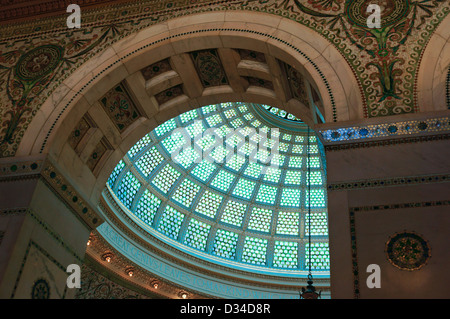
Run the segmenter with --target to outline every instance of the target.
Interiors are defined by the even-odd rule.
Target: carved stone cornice
[[[156,295],[162,298],[179,299],[179,293],[186,290],[186,288],[165,279],[158,277],[139,266],[135,264],[115,250],[104,238],[95,231],[91,233],[89,245],[86,252],[86,258],[96,271],[105,276],[114,278],[114,281],[125,287],[150,297]],[[217,297],[198,293],[191,290],[189,292],[189,298],[196,299],[215,298]],[[105,253],[110,253],[112,257],[110,262],[106,262],[102,257]],[[124,271],[130,267],[134,267],[133,276],[131,277]]]

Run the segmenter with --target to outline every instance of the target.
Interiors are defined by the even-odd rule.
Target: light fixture
[[[183,299],[187,299],[189,295],[188,293],[184,291],[180,291],[178,295],[179,297]]]
[[[102,255],[102,260],[103,260],[109,263],[112,261],[113,255],[113,254],[109,252]]]
[[[154,289],[158,289],[160,286],[160,285],[159,281],[155,280],[150,283],[150,284]]]
[[[89,246],[93,243],[94,239],[92,236],[89,236],[89,238],[86,244],[88,245],[86,246]]]
[[[134,269],[133,267],[129,267],[125,269],[125,273],[129,276],[132,277],[134,274]]]
[[[313,285],[313,277],[311,271],[311,178],[310,180],[311,174],[310,170],[311,165],[310,160],[310,129],[308,125],[307,148],[307,167],[308,171],[307,175],[308,193],[308,257],[309,271],[308,276],[307,287],[301,287],[300,298],[303,299],[320,299],[321,291],[317,292],[315,287]]]

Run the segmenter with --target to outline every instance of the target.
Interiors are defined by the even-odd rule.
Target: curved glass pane
[[[302,271],[308,269],[308,229],[304,227],[311,221],[312,250],[311,261],[312,271],[329,271],[328,235],[325,169],[318,138],[310,135],[309,162],[307,158],[308,134],[307,125],[297,119],[294,130],[291,120],[287,126],[274,127],[261,114],[272,108],[261,105],[241,103],[224,103],[207,106],[187,112],[160,125],[133,146],[112,172],[107,184],[115,199],[121,202],[125,213],[144,224],[147,229],[155,231],[183,246],[187,247],[198,256],[211,256],[220,260],[230,260],[246,266]],[[308,179],[308,165],[311,173]]]

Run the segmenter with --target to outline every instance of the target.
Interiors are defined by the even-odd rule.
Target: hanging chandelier
[[[308,276],[307,287],[301,287],[300,298],[303,299],[319,299],[321,295],[321,291],[317,292],[316,293],[316,289],[313,285],[313,277],[311,271],[311,196],[310,163],[310,129],[308,125],[307,144],[307,167],[308,171],[307,175],[308,191],[308,257],[309,271]]]

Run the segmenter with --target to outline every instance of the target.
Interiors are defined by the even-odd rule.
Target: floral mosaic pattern
[[[386,245],[386,251],[388,259],[395,267],[404,270],[418,270],[424,266],[430,257],[430,248],[427,242],[422,237],[415,233],[411,232],[404,232],[395,235],[389,239]]]
[[[48,283],[47,280],[41,278],[41,279],[36,280],[32,287],[31,292],[31,299],[49,299],[50,297],[50,288]]]
[[[217,50],[206,50],[202,51],[198,51],[191,53],[194,63],[203,85],[205,87],[224,85],[228,84],[228,81],[226,77],[225,72],[218,56]]]
[[[416,1],[392,0],[386,1],[352,0],[310,1],[284,0],[286,1],[258,1],[265,3],[264,10],[275,9],[279,12],[286,11],[299,22],[314,29],[334,43],[354,69],[362,89],[365,101],[365,117],[376,117],[417,112],[417,102],[414,95],[415,87],[415,81],[420,54],[424,48],[432,30],[450,10],[443,0]],[[382,10],[381,29],[370,29],[366,23],[368,15],[365,10],[369,4],[379,4]],[[246,1],[248,5],[254,1]]]
[[[121,133],[133,122],[137,119],[140,115],[137,109],[122,84],[120,84],[108,92],[105,96],[100,99],[100,103],[103,107],[105,111],[111,119]]]
[[[81,274],[81,289],[77,290],[76,299],[147,299],[148,297],[139,293],[123,287],[113,281],[106,278],[87,266],[83,264]]]

